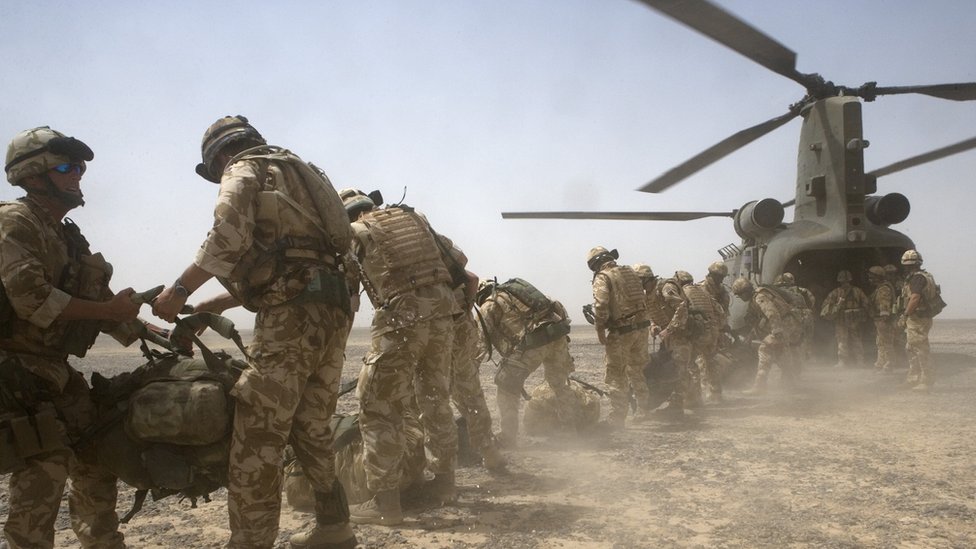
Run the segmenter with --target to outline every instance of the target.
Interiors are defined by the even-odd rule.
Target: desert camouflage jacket
[[[196,255],[194,264],[220,279],[222,284],[250,310],[284,303],[300,295],[318,271],[337,264],[334,251],[329,250],[315,226],[288,202],[306,206],[312,201],[300,177],[280,162],[246,158],[237,160],[226,168],[220,182],[220,188],[214,211],[214,223]]]
[[[28,196],[14,202],[0,203],[0,281],[14,313],[10,326],[11,338],[0,339],[0,362],[14,356],[23,367],[62,388],[67,381],[69,374],[65,352],[60,350],[68,323],[57,319],[73,297],[59,287],[61,277],[70,260],[67,240],[63,224],[49,215],[39,204]],[[104,329],[123,344],[128,346],[135,338],[134,322],[124,326],[114,323],[104,323]],[[109,291],[104,297],[109,300],[113,295]]]

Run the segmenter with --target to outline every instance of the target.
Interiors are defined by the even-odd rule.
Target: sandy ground
[[[729,387],[724,404],[709,406],[678,422],[654,421],[628,425],[625,430],[584,439],[564,440],[523,437],[518,448],[509,452],[510,473],[494,476],[479,468],[458,469],[459,503],[445,508],[406,507],[406,523],[396,527],[356,527],[360,539],[367,547],[466,548],[795,547],[976,547],[976,421],[976,321],[937,321],[931,339],[941,374],[931,395],[897,390],[905,371],[880,376],[868,370],[836,370],[820,363],[807,365],[798,391],[780,390],[775,372],[768,396],[744,397],[740,387]],[[228,537],[224,491],[196,508],[173,498],[151,503],[123,529],[130,548],[221,547]],[[575,327],[572,348],[580,378],[602,384],[602,350],[586,327]],[[139,352],[104,343],[77,366],[110,374],[141,363]],[[313,518],[284,506],[277,547],[287,547],[287,536],[308,526]],[[366,343],[364,333],[356,333],[349,343],[344,379],[355,377]],[[56,547],[79,547],[68,524],[65,503],[58,521]],[[494,406],[493,365],[481,370],[490,405]],[[120,511],[129,509],[133,491],[123,486]],[[6,513],[6,478],[1,478],[0,517]],[[339,407],[353,412],[356,403],[347,397]],[[536,374],[528,382],[529,389],[542,379]]]

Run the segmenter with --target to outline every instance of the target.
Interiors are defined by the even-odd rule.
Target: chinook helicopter
[[[794,198],[784,203],[772,198],[751,201],[731,212],[594,212],[570,211],[501,213],[504,219],[581,219],[687,221],[711,217],[729,217],[742,243],[730,244],[718,250],[730,273],[726,283],[742,275],[757,284],[770,284],[783,272],[793,273],[799,285],[813,289],[819,299],[836,284],[837,271],[845,269],[855,274],[855,283],[865,286],[867,269],[874,265],[898,264],[902,253],[915,246],[908,236],[889,227],[905,220],[910,212],[909,200],[899,192],[877,196],[877,178],[976,147],[975,137],[868,172],[864,172],[864,151],[870,143],[864,138],[861,114],[862,102],[872,102],[879,96],[915,93],[955,101],[976,100],[976,83],[882,87],[871,81],[855,88],[832,83],[816,73],[807,74],[796,71],[796,53],[707,0],[638,0],[644,4],[708,36],[766,68],[802,85],[807,93],[783,114],[732,135],[639,188],[641,192],[660,193],[700,170],[796,118],[802,118]],[[734,299],[730,323],[734,330],[744,322],[745,304]],[[793,206],[793,221],[784,222],[786,208]]]

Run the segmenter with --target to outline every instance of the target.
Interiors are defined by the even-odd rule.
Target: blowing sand
[[[934,357],[941,371],[931,395],[897,390],[905,370],[882,376],[867,370],[837,370],[818,363],[807,365],[798,391],[780,390],[776,370],[766,396],[744,396],[738,386],[728,387],[724,404],[707,406],[680,422],[653,421],[628,425],[624,431],[573,440],[523,437],[518,448],[508,452],[510,473],[494,476],[479,468],[458,469],[459,503],[448,507],[405,507],[406,522],[398,527],[357,527],[358,537],[368,547],[475,548],[784,547],[976,547],[976,321],[937,321],[932,334]],[[196,508],[174,498],[151,502],[122,531],[133,548],[222,547],[227,538],[226,493],[222,490]],[[602,350],[588,326],[576,326],[571,348],[580,378],[602,386]],[[108,375],[142,364],[138,350],[120,349],[109,340],[99,344],[87,358],[74,363],[83,370],[97,369]],[[277,547],[288,547],[287,537],[311,524],[313,516],[293,511],[284,505]],[[357,330],[350,341],[343,379],[355,378],[367,341],[366,333]],[[56,548],[79,548],[68,522],[66,500],[57,524]],[[494,408],[493,365],[482,366],[482,378],[490,404]],[[6,514],[7,477],[0,478],[0,518]],[[120,512],[128,511],[134,491],[122,486]],[[355,401],[347,395],[340,403],[340,411],[355,411]],[[538,372],[526,383],[529,389],[542,380]]]

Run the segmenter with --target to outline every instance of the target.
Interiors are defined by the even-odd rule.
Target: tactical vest
[[[646,310],[643,287],[640,278],[630,265],[618,265],[599,273],[608,277],[611,289],[611,297],[609,317],[609,327],[625,326],[644,320],[641,316]]]
[[[64,220],[64,230],[67,240],[69,261],[61,275],[58,287],[73,297],[94,301],[102,301],[109,292],[109,284],[113,271],[112,267],[100,253],[91,254],[89,244],[75,224],[69,219]],[[72,320],[66,322],[61,348],[64,352],[83,358],[94,343],[101,330],[103,323],[98,320]]]
[[[894,287],[889,281],[882,281],[876,288],[869,297],[871,304],[871,317],[878,319],[888,315],[896,314],[897,298]],[[883,303],[879,302],[882,294],[886,289],[890,303]]]
[[[646,309],[650,317],[654,324],[662,329],[667,328],[673,318],[676,311],[674,307],[666,301],[662,293],[663,281],[659,281],[653,292],[646,297]]]
[[[701,285],[693,284],[687,284],[682,287],[688,305],[689,319],[689,330],[694,334],[701,334],[718,325],[719,319],[723,316],[720,312],[720,306]]]
[[[925,288],[921,295],[922,299],[919,305],[916,309],[916,314],[922,317],[931,318],[940,314],[946,305],[945,301],[941,298],[941,287],[936,283],[934,278],[931,274],[924,270],[920,270],[906,278],[903,291],[904,297],[904,306],[908,305],[908,299],[911,295],[910,282],[912,277],[916,275],[920,275],[924,277],[926,281]]]
[[[229,278],[220,280],[230,293],[248,307],[266,288],[296,264],[329,266],[333,272],[338,264],[337,257],[348,251],[352,234],[347,214],[337,193],[323,172],[287,150],[268,146],[260,146],[243,151],[231,159],[228,167],[239,161],[256,161],[259,165],[258,171],[264,178],[256,198],[255,220],[264,228],[271,228],[273,233],[254,234],[254,244],[240,259]],[[295,235],[286,233],[280,220],[283,213],[293,212],[306,221],[312,234]],[[286,181],[301,183],[309,198],[290,196],[280,189],[287,189]],[[330,286],[329,293],[339,297],[346,289],[340,288],[337,281],[330,278],[325,282]],[[341,306],[336,298],[327,300]]]
[[[785,322],[790,323],[789,329],[798,329],[801,324],[802,320],[799,313],[799,309],[792,303],[793,296],[790,292],[771,286],[760,285],[755,290],[757,294],[761,292],[767,295],[773,296],[773,302],[780,316]]]
[[[442,258],[440,250],[426,222],[414,211],[398,207],[391,207],[369,212],[358,221],[366,228],[373,245],[367,247],[366,255],[362,262],[364,273],[377,295],[373,297],[379,306],[400,295],[418,288],[442,283],[450,284],[453,280]]]

